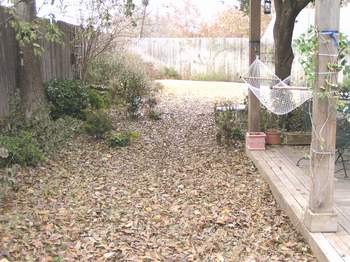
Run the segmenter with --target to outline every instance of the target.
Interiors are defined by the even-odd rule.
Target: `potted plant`
[[[271,145],[277,145],[281,144],[281,132],[279,130],[275,129],[268,129],[270,130],[266,131],[266,144]]]
[[[266,144],[271,145],[277,145],[281,144],[281,132],[279,128],[279,117],[269,112],[265,109],[262,113],[262,130],[264,130],[266,134]]]

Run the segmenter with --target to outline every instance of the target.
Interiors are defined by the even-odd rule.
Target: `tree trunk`
[[[294,27],[295,16],[288,13],[288,15],[277,15],[275,24],[274,29],[275,51],[275,74],[282,80],[283,80],[291,75],[292,64],[294,59],[293,51],[291,46]]]
[[[275,72],[278,77],[283,80],[291,75],[292,64],[294,59],[294,56],[292,48],[292,40],[294,27],[296,18],[300,12],[311,0],[275,0],[276,20],[274,27],[275,54]]]
[[[144,5],[142,16],[141,26],[139,38],[143,38],[144,34],[144,27],[146,16],[147,5]]]
[[[40,57],[34,53],[34,48],[33,43],[22,45],[19,46],[19,57],[18,84],[21,94],[24,116],[27,121],[33,118],[38,113],[45,111],[45,97],[42,78]],[[19,19],[30,24],[36,17],[36,5],[35,0],[21,0],[16,5],[16,13]]]
[[[296,18],[302,9],[306,7],[311,0],[275,0],[276,19],[274,27],[275,55],[275,74],[282,80],[284,80],[291,75],[292,66],[294,58],[294,54],[292,48],[292,41],[295,22]],[[290,113],[286,115],[281,117],[279,124],[282,129],[289,130],[292,123],[290,121]]]
[[[16,81],[15,74],[17,66],[16,60],[12,58],[17,56],[17,46],[15,40],[15,36],[14,31],[10,28],[1,24],[0,27],[0,129],[4,123],[5,124],[7,119],[10,115],[11,111],[11,105],[14,100],[13,98],[16,92]],[[0,6],[0,23],[10,20],[10,16],[3,7]]]

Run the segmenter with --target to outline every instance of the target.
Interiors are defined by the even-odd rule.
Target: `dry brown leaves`
[[[55,159],[38,168],[22,170],[18,175],[19,191],[14,193],[0,211],[0,255],[6,256],[13,261],[298,261],[313,261],[309,247],[295,230],[286,216],[276,205],[267,185],[242,150],[216,146],[213,113],[213,101],[184,96],[163,95],[160,107],[164,113],[162,121],[141,120],[133,123],[115,116],[115,127],[120,130],[129,129],[138,130],[142,137],[129,147],[115,150],[84,136],[79,136]]]

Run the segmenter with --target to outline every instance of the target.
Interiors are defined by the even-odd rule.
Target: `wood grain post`
[[[335,165],[336,123],[336,102],[330,89],[329,83],[337,83],[337,73],[329,74],[324,73],[329,71],[328,65],[336,62],[338,52],[337,41],[339,26],[340,0],[316,0],[316,18],[315,22],[318,32],[318,48],[316,68],[316,77],[315,92],[313,102],[313,126],[311,150],[311,159],[310,170],[312,178],[312,182],[309,200],[309,205],[305,213],[304,222],[307,228],[312,232],[333,232],[337,231],[337,217],[334,205],[334,195],[335,185],[334,181]]]
[[[260,48],[261,26],[261,0],[250,0],[250,8],[249,15],[250,19],[249,46],[249,63],[252,64],[258,55],[260,57]],[[248,132],[255,132],[260,131],[260,102],[253,93],[249,89],[248,98]]]

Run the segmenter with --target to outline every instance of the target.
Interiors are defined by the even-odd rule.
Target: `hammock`
[[[283,80],[279,79],[275,74],[270,71],[268,67],[257,58],[251,65],[247,74],[243,75],[242,78],[248,87],[261,103],[271,112],[278,115],[285,115],[297,108],[307,101],[312,98],[312,91],[305,87],[293,87],[288,85],[290,78]]]

